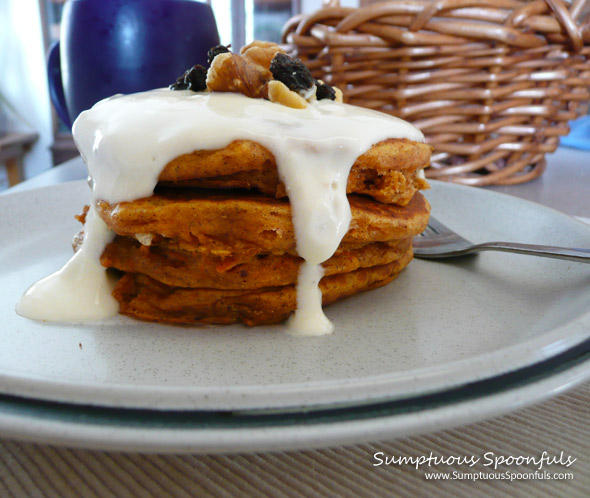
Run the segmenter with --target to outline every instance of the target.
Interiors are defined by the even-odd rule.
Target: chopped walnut
[[[241,53],[244,58],[268,70],[270,69],[271,62],[277,53],[285,53],[285,51],[275,43],[256,41],[242,48]]]
[[[243,46],[240,50],[240,54],[242,54],[242,55],[251,48],[256,47],[264,49],[269,48],[278,47],[280,48],[277,43],[268,41],[254,40],[254,41],[247,45]],[[282,49],[280,50],[284,52]]]
[[[267,89],[268,99],[272,102],[281,104],[292,108],[301,109],[305,108],[309,105],[305,99],[295,92],[290,90],[285,84],[277,80],[270,80],[267,85]]]
[[[240,55],[228,52],[217,55],[214,59],[208,72],[207,79],[207,86],[211,91],[230,92],[238,92],[252,98],[263,98],[263,91],[267,82],[272,76],[269,71],[260,66],[245,59]]]

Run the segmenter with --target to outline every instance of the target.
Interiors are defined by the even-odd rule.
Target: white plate
[[[315,338],[300,338],[287,335],[280,326],[249,329],[242,327],[175,327],[145,323],[122,317],[100,323],[77,325],[38,323],[15,315],[14,303],[32,282],[59,268],[71,256],[69,241],[78,228],[73,216],[89,198],[85,182],[72,183],[0,197],[0,317],[0,389],[2,393],[63,402],[127,408],[206,410],[254,410],[311,408],[358,405],[417,397],[457,388],[482,379],[487,379],[549,359],[590,338],[590,265],[499,253],[485,253],[469,260],[438,262],[415,260],[392,285],[348,299],[326,310],[336,329],[334,335]],[[557,212],[520,199],[478,189],[433,182],[433,189],[427,193],[437,217],[474,241],[506,239],[549,244],[590,247],[590,227]]]
[[[215,453],[277,451],[317,448],[382,440],[440,430],[469,423],[515,410],[557,394],[590,378],[590,344],[588,340],[583,346],[541,364],[455,390],[419,398],[332,410],[272,414],[191,411],[183,412],[102,408],[46,402],[0,396],[0,436],[9,438],[92,449],[170,453]]]

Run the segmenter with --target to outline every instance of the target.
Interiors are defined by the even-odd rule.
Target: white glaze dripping
[[[105,270],[99,261],[105,246],[113,239],[114,235],[91,206],[86,217],[84,240],[81,247],[62,269],[48,276],[31,286],[20,299],[16,308],[17,313],[28,318],[47,321],[80,322],[107,318],[117,314],[119,305],[111,294],[116,282]]]

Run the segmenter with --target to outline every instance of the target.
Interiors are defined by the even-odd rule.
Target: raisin
[[[189,69],[169,87],[172,90],[183,90],[188,89],[197,92],[206,90],[207,86],[206,84],[207,70],[206,68],[200,65],[196,65]]]
[[[230,51],[227,46],[219,45],[214,47],[213,47],[207,52],[208,64],[211,65],[214,58],[218,55],[222,53],[226,53]]]
[[[334,100],[336,99],[336,93],[334,89],[329,85],[321,83],[316,80],[316,96],[317,100],[327,99]]]
[[[170,91],[171,90],[184,90],[188,88],[188,85],[185,83],[184,78],[184,73],[182,76],[178,77],[174,83],[169,86]]]
[[[196,92],[206,90],[207,86],[206,83],[207,73],[207,69],[200,65],[196,65],[189,69],[185,74],[184,78],[188,85],[188,89],[192,90]]]
[[[287,86],[291,90],[297,92],[301,92],[309,89],[313,87],[315,80],[306,66],[298,59],[294,58],[282,53],[277,53],[273,59],[270,66],[270,70],[274,78]]]

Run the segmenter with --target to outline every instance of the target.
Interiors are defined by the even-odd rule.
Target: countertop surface
[[[553,398],[508,414],[457,428],[409,437],[314,450],[224,455],[163,455],[75,449],[0,438],[0,496],[299,496],[303,497],[318,496],[553,496],[586,497],[590,486],[590,383],[584,383]],[[590,153],[562,147],[547,158],[547,169],[541,177],[526,184],[485,188],[540,203],[572,216],[590,218]],[[410,464],[377,465],[376,454],[395,457],[417,458],[421,456],[483,455],[490,452],[495,455],[540,457],[544,453],[558,457],[562,454],[576,459],[570,467],[560,466],[550,469],[567,475],[555,479],[522,477],[489,479],[460,476],[473,471],[489,472],[488,468],[476,465],[472,468],[460,463],[441,464],[433,470],[450,473],[450,479],[429,480],[425,474],[429,469],[423,466],[418,470]],[[81,159],[77,158],[7,190],[6,194],[86,178],[86,172]],[[527,465],[503,470],[534,472],[535,468]]]

